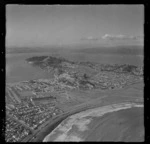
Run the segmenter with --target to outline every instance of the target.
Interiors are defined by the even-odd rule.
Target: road
[[[105,97],[101,97],[101,98],[95,100],[91,102],[86,103],[78,105],[75,107],[74,107],[68,111],[60,115],[56,116],[48,121],[46,122],[37,129],[39,130],[37,130],[33,133],[34,134],[30,136],[23,140],[25,141],[22,142],[40,142],[38,141],[42,142],[42,141],[46,135],[47,135],[58,125],[65,119],[69,116],[80,112],[86,110],[93,108],[99,107],[102,106],[109,104],[112,104],[116,102],[111,103],[107,103],[107,102],[102,104],[100,100]],[[123,103],[124,101],[120,102]],[[126,103],[127,101],[127,100],[125,101]],[[130,100],[129,101],[130,103]]]
[[[105,94],[105,96],[89,101],[90,102],[83,103],[79,105],[75,106],[71,108],[66,112],[62,114],[56,116],[47,121],[43,124],[36,130],[34,131],[32,135],[30,135],[23,140],[23,142],[34,141],[38,141],[38,142],[43,140],[45,136],[49,134],[56,126],[69,116],[79,112],[93,108],[102,106],[110,104],[116,103],[116,101],[113,101],[113,102],[109,100],[110,99],[105,97],[107,97]],[[127,98],[128,99],[120,100],[122,99],[118,100],[122,103],[125,102],[130,102],[134,99],[134,101],[137,102],[141,102],[143,101],[142,98],[137,100],[137,97],[135,100],[133,97],[133,99]],[[103,102],[102,99],[103,99],[106,98]],[[111,100],[111,97],[110,98]],[[117,102],[118,104],[118,101]]]
[[[89,103],[85,103],[81,105],[78,105],[77,108],[73,108],[66,112],[60,115],[54,117],[40,126],[35,132],[34,130],[34,133],[28,137],[25,138],[22,142],[36,141],[34,140],[39,137],[39,136],[43,134],[41,134],[43,130],[46,131],[48,128],[48,132],[43,138],[52,131],[55,127],[53,128],[52,129],[53,125],[58,125],[58,124],[69,116],[73,114],[78,113],[82,111],[97,107],[101,104],[99,103],[94,104],[90,102]],[[44,130],[45,128],[46,130]]]

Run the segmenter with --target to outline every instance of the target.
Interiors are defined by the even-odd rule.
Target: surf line
[[[47,142],[50,141],[50,137],[56,133],[56,131],[62,132],[53,140],[56,141],[83,141],[83,140],[79,135],[77,136],[74,132],[74,135],[68,135],[68,133],[72,128],[73,125],[78,125],[79,121],[80,121],[84,118],[88,116],[96,117],[100,117],[107,113],[112,113],[110,112],[118,111],[124,109],[128,109],[134,107],[144,107],[143,104],[129,103],[121,103],[117,104],[114,104],[97,108],[95,108],[91,110],[87,110],[71,116],[70,115],[69,119],[66,124],[64,124],[65,120],[60,124],[48,135],[44,138],[43,142]],[[86,123],[83,123],[84,127]]]

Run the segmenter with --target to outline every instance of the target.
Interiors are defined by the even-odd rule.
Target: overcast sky
[[[69,6],[52,5],[54,6],[47,5],[39,6],[21,5],[7,5],[6,10],[6,44],[8,47],[17,46],[29,46],[34,47],[38,46],[61,45],[87,44],[99,45],[112,44],[121,44],[142,45],[143,41],[144,7],[143,5],[99,5]]]

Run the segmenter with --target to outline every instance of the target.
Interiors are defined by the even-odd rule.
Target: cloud
[[[135,43],[140,42],[142,42],[142,44],[144,40],[144,36],[136,36],[122,35],[123,34],[117,35],[105,34],[104,36],[100,37],[92,37],[94,36],[82,37],[81,39],[82,41],[91,42],[104,42],[108,41],[118,43],[122,42],[120,43],[125,42],[137,42]],[[102,41],[102,40],[106,40],[107,41]]]
[[[90,36],[88,37],[81,38],[81,40],[94,41],[100,40],[98,38],[91,36]]]
[[[145,37],[141,36],[132,36],[120,35],[116,35],[104,34],[106,35],[102,36],[102,39],[109,40],[141,40]]]

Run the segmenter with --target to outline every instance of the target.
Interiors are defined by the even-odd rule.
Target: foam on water
[[[104,115],[104,114],[113,112],[118,111],[124,109],[128,109],[134,107],[143,107],[143,105],[132,103],[121,103],[117,104],[113,104],[108,106],[98,107],[100,108],[95,108],[91,110],[89,110],[73,115],[69,117],[69,120],[67,119],[62,122],[64,123],[59,124],[51,133],[44,138],[43,142],[49,141],[50,136],[52,136],[55,132],[56,131],[61,131],[61,133],[55,140],[55,141],[59,141],[61,137],[61,141],[73,141],[70,139],[70,135],[67,135],[67,133],[71,130],[73,125],[75,125],[77,126],[79,131],[83,131],[88,130],[87,124],[88,124],[92,121],[91,117],[90,119],[86,119],[85,117],[90,116],[95,117],[99,117]],[[80,138],[81,137],[78,137],[78,141]]]

